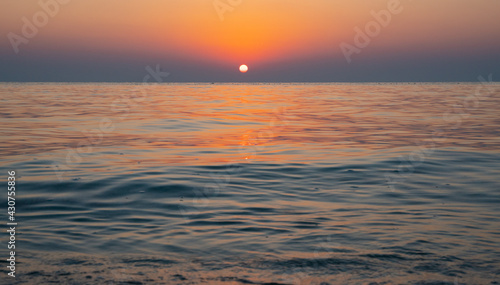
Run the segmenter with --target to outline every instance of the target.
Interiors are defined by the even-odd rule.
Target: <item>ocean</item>
[[[1,169],[4,192],[0,220],[4,225],[0,249],[2,284],[405,284],[500,284],[500,83],[473,83],[247,84],[35,83],[0,83],[1,143]],[[15,222],[15,277],[8,276],[9,270],[8,222]],[[8,213],[7,192],[9,172],[15,173],[15,213]]]

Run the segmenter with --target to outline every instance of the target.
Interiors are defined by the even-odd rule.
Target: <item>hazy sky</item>
[[[147,72],[144,67],[159,65],[171,75],[165,81],[215,82],[288,81],[310,82],[319,81],[345,82],[358,81],[475,81],[478,75],[492,74],[496,82],[500,76],[500,1],[494,0],[221,0],[0,0],[0,81],[142,81]],[[244,75],[238,71],[239,64],[247,64],[251,70]]]

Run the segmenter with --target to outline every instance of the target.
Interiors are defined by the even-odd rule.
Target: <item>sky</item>
[[[492,74],[495,82],[500,77],[500,0],[263,0],[26,0],[22,1],[0,0],[0,81],[55,82],[140,82],[157,66],[170,75],[163,82],[398,82],[477,81],[478,76]],[[249,66],[248,73],[241,73],[237,70],[242,63]]]

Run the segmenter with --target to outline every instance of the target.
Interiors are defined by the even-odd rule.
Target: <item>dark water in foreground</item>
[[[500,280],[500,85],[465,84],[373,85],[207,85],[199,84],[165,85],[101,84],[4,84],[0,85],[1,140],[0,147],[2,180],[6,184],[8,170],[16,170],[17,282],[23,284],[339,284],[498,284]],[[7,234],[1,234],[1,282],[8,284],[15,280],[6,276]],[[3,225],[7,220],[6,205],[0,214]]]

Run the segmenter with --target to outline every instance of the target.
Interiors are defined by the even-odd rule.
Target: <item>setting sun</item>
[[[240,72],[245,73],[248,71],[248,66],[244,64],[239,67]]]

